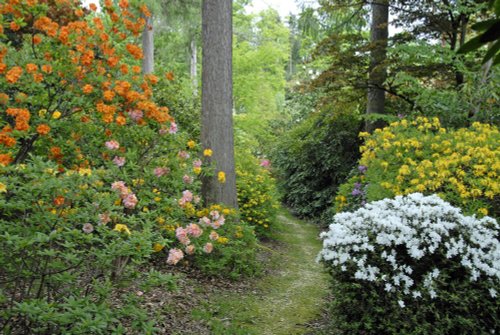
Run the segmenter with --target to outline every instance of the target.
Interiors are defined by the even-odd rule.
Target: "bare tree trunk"
[[[202,38],[203,42],[202,73],[202,111],[201,142],[204,149],[211,148],[214,155],[207,160],[215,166],[214,175],[204,177],[202,185],[202,193],[206,204],[221,203],[233,207],[237,207],[236,183],[234,157],[234,147],[232,109],[232,0],[204,0],[202,8]],[[226,178],[221,178],[223,173]]]
[[[367,108],[366,112],[368,116],[371,114],[384,114],[385,92],[382,88],[387,76],[386,67],[385,63],[387,50],[389,9],[388,0],[378,0],[371,4],[372,14],[371,30],[370,35],[371,42],[370,69],[368,83]],[[367,120],[365,126],[366,130],[370,132],[385,125],[382,121],[371,121]]]
[[[143,74],[149,74],[154,72],[154,43],[153,24],[153,20],[152,16],[143,18],[146,19],[146,25],[143,32],[142,37],[142,44],[143,52],[144,56],[142,64],[142,68]]]
[[[490,58],[486,63],[482,65],[482,69],[483,73],[480,82],[480,86],[484,86],[487,82],[490,71],[493,64],[493,58]],[[469,118],[476,116],[479,112],[483,104],[483,102],[479,100],[476,104],[475,108],[469,112]]]
[[[191,51],[190,68],[190,74],[192,83],[193,95],[197,96],[198,94],[198,87],[197,66],[197,50],[196,37],[192,36],[190,47]]]

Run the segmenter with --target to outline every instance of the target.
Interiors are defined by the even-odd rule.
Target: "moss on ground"
[[[198,309],[193,312],[193,317],[205,320],[211,327],[213,334],[253,334],[264,335],[268,334],[277,335],[284,334],[288,335],[303,334],[307,331],[306,324],[319,316],[324,304],[324,299],[328,292],[328,276],[321,266],[314,261],[321,248],[321,242],[318,238],[318,227],[293,218],[287,213],[282,212],[278,217],[278,223],[279,227],[276,238],[283,247],[272,253],[269,262],[271,269],[268,274],[257,280],[252,291],[241,294],[235,293],[229,293],[214,297],[202,309]]]

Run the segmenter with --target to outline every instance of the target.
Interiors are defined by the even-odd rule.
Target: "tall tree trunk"
[[[193,94],[193,95],[197,96],[198,94],[198,87],[197,66],[197,50],[196,37],[192,36],[190,47],[191,54],[190,63],[190,75],[192,84]]]
[[[459,48],[462,47],[465,42],[467,31],[468,18],[465,14],[461,14],[459,19],[460,21],[460,33]],[[464,83],[464,75],[461,71],[457,70],[456,70],[455,74],[456,80],[456,86],[459,87]]]
[[[388,0],[378,0],[372,3],[371,8],[372,12],[371,29],[370,36],[372,48],[370,58],[370,65],[368,83],[367,106],[366,112],[368,116],[371,114],[384,114],[385,92],[382,88],[387,76],[386,67],[385,63],[387,50],[389,10]],[[366,130],[370,132],[383,126],[385,122],[379,121],[371,121],[367,120],[365,126]]]
[[[203,0],[202,13],[202,38],[203,42],[202,71],[202,112],[201,141],[203,148],[213,149],[213,155],[208,159],[208,163],[212,163],[215,168],[213,176],[206,176],[202,182],[202,193],[206,204],[217,203],[222,203],[228,206],[237,207],[236,180],[234,158],[234,147],[232,109],[232,0]],[[218,176],[221,176],[221,172],[225,174],[225,181],[219,180]]]
[[[142,64],[142,70],[143,74],[149,74],[154,72],[154,43],[153,24],[153,20],[152,15],[148,17],[143,17],[146,21],[146,25],[143,32],[142,37],[142,44],[143,52],[144,56]]]

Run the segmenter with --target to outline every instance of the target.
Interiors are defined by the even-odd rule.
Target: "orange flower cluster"
[[[93,86],[89,84],[87,84],[82,87],[82,89],[83,93],[88,94],[92,93],[93,89]]]
[[[117,7],[114,0],[105,0],[103,5],[104,15],[108,15],[111,21],[104,25],[102,15],[95,17],[89,10],[83,10],[78,0],[57,0],[47,2],[49,9],[45,12],[34,6],[38,0],[3,0],[0,5],[0,15],[4,15],[4,21],[0,28],[9,27],[20,35],[30,31],[29,39],[23,40],[33,42],[29,45],[36,57],[19,60],[13,68],[3,63],[4,57],[11,48],[0,43],[0,73],[9,85],[29,83],[27,80],[20,81],[24,73],[34,76],[31,84],[43,81],[45,76],[53,73],[52,79],[58,79],[56,85],[77,97],[83,96],[86,102],[92,103],[104,122],[126,125],[130,116],[126,111],[137,110],[143,113],[145,119],[133,123],[147,124],[148,119],[161,123],[172,121],[168,108],[159,106],[150,100],[152,96],[152,85],[158,84],[159,78],[153,75],[142,76],[139,62],[143,57],[143,50],[128,39],[132,35],[136,36],[142,32],[146,24],[145,18],[151,15],[147,7],[129,4],[129,0],[119,0]],[[42,117],[38,115],[32,115],[24,107],[28,97],[20,94],[12,97],[0,92],[0,104],[14,120],[12,128],[19,131],[29,131],[30,117]],[[4,127],[0,132],[0,144],[7,149],[20,144],[12,133],[12,129]],[[51,132],[50,126],[38,120],[32,120],[38,134],[53,136],[54,144],[59,144],[56,132]],[[48,156],[62,164],[62,156],[60,147],[53,146]],[[14,153],[5,153],[0,149],[0,164],[12,163]],[[82,122],[91,122],[93,109],[83,109],[79,118]],[[27,26],[22,28],[16,26],[14,19],[22,18]],[[116,47],[117,43],[124,43],[126,51]],[[92,12],[97,10],[96,5],[89,5]],[[15,101],[16,105],[10,106],[9,101]],[[36,93],[31,98],[36,101]],[[174,79],[171,73],[168,79]],[[0,129],[4,124],[0,123]]]
[[[12,128],[8,125],[7,124],[0,132],[0,144],[2,144],[7,147],[11,147],[15,145],[16,144],[16,140],[8,134],[12,132]]]
[[[127,44],[126,47],[127,51],[136,59],[141,59],[143,58],[143,54],[142,50],[143,49],[138,46],[133,44]]]
[[[0,165],[5,166],[11,163],[13,160],[12,156],[9,154],[0,154]]]
[[[27,109],[11,108],[7,108],[6,113],[11,116],[15,117],[15,129],[21,131],[25,131],[29,130],[29,126],[30,114],[28,110]]]
[[[51,128],[49,126],[45,124],[42,124],[37,127],[37,133],[39,133],[41,135],[46,135],[50,132]]]
[[[33,23],[33,27],[41,31],[45,32],[48,36],[52,37],[56,37],[59,28],[59,24],[51,19],[45,16],[43,16],[39,18]]]
[[[108,105],[101,101],[97,103],[96,108],[98,112],[102,114],[102,119],[105,123],[109,123],[113,122],[115,113],[116,113],[117,107],[113,105]]]
[[[22,68],[18,66],[14,66],[7,72],[5,77],[6,77],[7,82],[11,84],[15,84],[19,79],[21,76],[23,72],[23,70]]]

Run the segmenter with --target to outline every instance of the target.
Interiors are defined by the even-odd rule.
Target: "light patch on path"
[[[258,330],[263,334],[275,335],[284,334],[303,334],[306,330],[303,324],[314,318],[319,312],[323,303],[322,299],[328,291],[328,278],[321,265],[315,262],[316,257],[321,248],[321,242],[317,239],[318,231],[316,227],[280,214],[278,218],[285,226],[285,230],[280,234],[281,240],[287,244],[286,254],[280,255],[279,267],[274,279],[267,282],[263,278],[262,285],[263,293],[270,292],[264,298],[260,307]]]
[[[213,325],[217,325],[212,331],[217,334],[295,335],[307,333],[306,323],[318,318],[324,305],[324,299],[328,292],[329,277],[321,265],[316,263],[315,259],[321,248],[321,242],[318,238],[319,231],[317,227],[293,218],[285,214],[280,214],[278,218],[281,228],[277,235],[277,240],[284,246],[279,248],[278,252],[274,252],[270,261],[272,269],[271,273],[257,280],[254,291],[241,295],[233,294],[219,298],[214,301],[217,311],[211,318]]]

